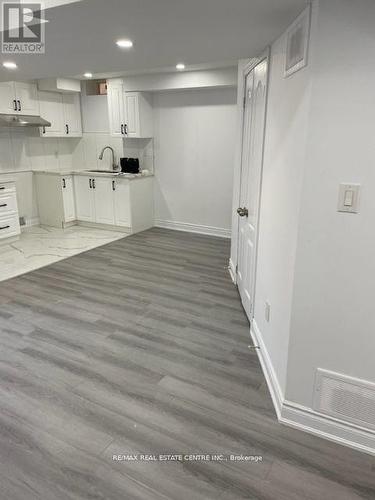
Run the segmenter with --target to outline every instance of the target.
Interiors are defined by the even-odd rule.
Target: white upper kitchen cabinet
[[[151,98],[149,94],[138,92],[125,92],[124,95],[125,123],[125,136],[131,138],[151,138],[153,135],[153,124],[152,122],[153,118],[152,113]]]
[[[36,84],[21,82],[15,82],[15,93],[19,112],[24,115],[39,115],[39,104],[37,88]]]
[[[40,111],[40,116],[51,123],[51,127],[41,127],[41,137],[82,137],[82,132],[80,98],[79,94],[64,94],[55,92],[39,91]]]
[[[153,135],[153,122],[151,98],[150,94],[142,92],[126,92],[122,83],[117,81],[113,81],[109,80],[108,85],[108,92],[107,97],[109,118],[110,130],[111,135],[115,137],[132,138],[151,138]]]
[[[13,114],[17,112],[17,106],[16,99],[15,95],[14,82],[0,82],[0,113]]]
[[[63,94],[63,107],[65,128],[65,132],[67,137],[81,137],[82,135],[81,111],[80,106],[80,94]]]
[[[65,135],[65,129],[62,94],[54,92],[39,91],[40,109],[40,116],[51,123],[51,127],[41,127],[41,135],[45,137],[61,137]]]
[[[0,82],[0,113],[11,114],[19,114],[36,116],[39,115],[39,104],[36,84],[24,82]]]
[[[109,83],[108,87],[108,91],[107,96],[109,119],[110,128],[110,132],[113,137],[125,137],[125,127],[123,96],[123,88],[122,84]]]

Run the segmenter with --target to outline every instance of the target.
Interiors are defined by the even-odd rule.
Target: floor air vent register
[[[375,384],[367,381],[350,377],[321,369],[317,369],[313,407],[318,412],[368,430],[375,432]]]

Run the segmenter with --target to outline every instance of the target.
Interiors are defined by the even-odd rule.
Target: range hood
[[[44,119],[39,116],[18,115],[4,114],[0,114],[0,127],[50,127],[51,123]]]

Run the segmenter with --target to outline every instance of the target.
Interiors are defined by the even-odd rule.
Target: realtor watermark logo
[[[2,2],[2,52],[16,54],[44,54],[45,50],[45,22],[43,4],[39,3],[9,2]]]

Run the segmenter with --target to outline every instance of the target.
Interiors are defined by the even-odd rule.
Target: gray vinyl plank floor
[[[227,273],[229,240],[154,228],[1,283],[0,292],[0,500],[76,500],[80,499],[173,500],[235,500],[239,499],[280,500],[349,500],[375,498],[374,458],[278,424],[256,354],[248,350],[249,328],[236,291]],[[263,457],[257,462],[184,460],[168,461],[117,461],[113,456],[130,455],[140,458],[140,454],[153,455],[249,455]]]

